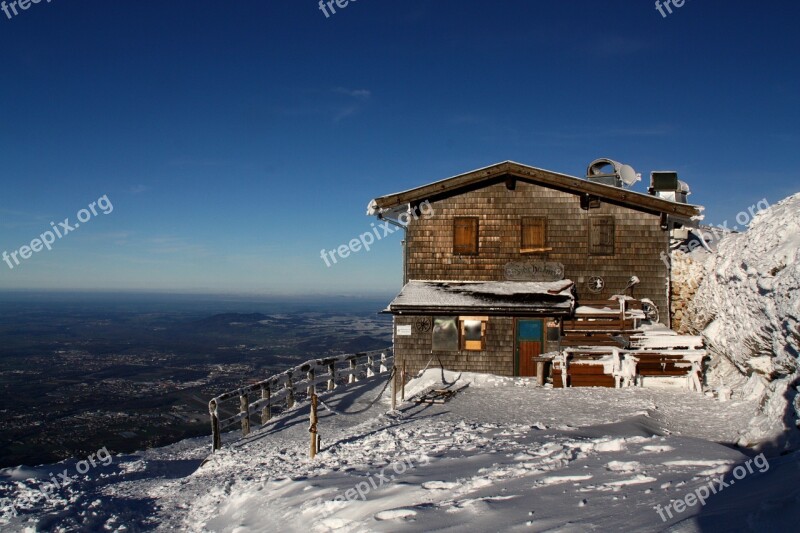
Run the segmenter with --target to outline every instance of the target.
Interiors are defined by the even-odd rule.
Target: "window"
[[[459,335],[456,318],[454,317],[438,317],[434,319],[432,334],[432,351],[457,351],[459,348]]]
[[[434,317],[432,332],[432,351],[482,351],[486,349],[486,329],[488,321],[488,317],[461,316],[463,317]]]
[[[521,220],[521,238],[520,253],[542,252],[552,250],[552,248],[546,248],[546,241],[546,217],[523,217]]]
[[[486,342],[486,328],[488,317],[460,317],[459,319],[461,326],[461,349],[467,351],[480,351],[485,350]]]
[[[458,255],[478,255],[478,235],[479,221],[478,217],[454,217],[453,236],[453,254]]]
[[[615,241],[615,224],[614,217],[610,216],[593,216],[589,218],[589,251],[590,255],[614,255]]]

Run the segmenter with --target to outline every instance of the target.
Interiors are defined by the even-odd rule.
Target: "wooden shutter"
[[[546,243],[546,217],[523,217],[521,223],[521,252],[526,252],[545,251]]]
[[[476,217],[454,217],[453,244],[453,253],[457,255],[478,255],[478,237],[479,219]]]
[[[592,255],[614,255],[615,241],[615,224],[614,217],[610,216],[595,216],[589,218],[589,253]]]

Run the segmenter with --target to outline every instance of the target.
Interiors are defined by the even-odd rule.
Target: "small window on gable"
[[[432,351],[458,351],[459,347],[459,334],[456,317],[436,317],[433,322],[432,337]]]
[[[486,328],[489,317],[474,317],[464,316],[459,318],[461,329],[461,349],[467,351],[483,351],[486,347]]]
[[[478,255],[478,237],[479,221],[478,217],[455,217],[453,227],[453,255]]]
[[[553,248],[547,248],[547,221],[546,217],[523,217],[521,220],[521,240],[520,253],[530,253],[550,251]]]
[[[590,255],[614,255],[615,251],[615,221],[613,216],[593,216],[589,218],[589,251]]]

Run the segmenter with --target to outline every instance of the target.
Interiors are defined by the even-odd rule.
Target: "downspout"
[[[392,219],[385,217],[382,213],[378,213],[376,218],[387,222],[403,230],[403,238],[401,242],[402,251],[403,273],[403,287],[408,283],[408,267],[407,248],[406,244],[407,238],[407,226],[400,223]]]

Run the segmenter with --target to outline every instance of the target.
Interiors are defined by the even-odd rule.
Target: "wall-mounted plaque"
[[[557,262],[535,261],[527,262],[513,262],[505,265],[505,276],[508,281],[533,281],[544,282],[559,281],[564,279],[564,265]]]
[[[397,337],[398,336],[411,336],[412,334],[412,326],[410,325],[397,325],[396,330]]]

